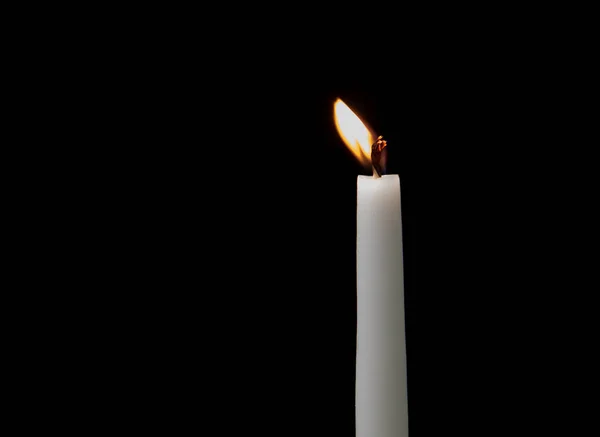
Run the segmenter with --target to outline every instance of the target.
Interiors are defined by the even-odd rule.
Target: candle
[[[384,175],[386,143],[371,130],[345,103],[338,99],[334,105],[335,121],[341,137],[353,153],[363,164],[373,167],[374,176],[358,176],[357,183],[357,340],[356,363],[356,437],[408,437],[408,406],[407,399],[402,238],[400,191],[400,181],[398,175]]]

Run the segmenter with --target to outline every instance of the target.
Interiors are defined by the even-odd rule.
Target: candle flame
[[[334,105],[334,117],[336,126],[339,134],[346,145],[357,159],[366,167],[370,166],[371,162],[371,147],[376,137],[375,133],[340,99],[337,99]]]

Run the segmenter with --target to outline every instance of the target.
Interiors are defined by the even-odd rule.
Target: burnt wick
[[[387,151],[386,147],[387,143],[382,136],[379,136],[376,141],[372,144],[371,149],[371,157],[373,172],[373,177],[378,178],[385,174],[385,166]]]

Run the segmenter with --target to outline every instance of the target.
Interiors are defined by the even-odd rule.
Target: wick
[[[373,177],[378,178],[385,173],[385,156],[384,150],[387,145],[387,143],[382,136],[379,136],[376,141],[372,144],[371,149],[371,158],[373,170]]]

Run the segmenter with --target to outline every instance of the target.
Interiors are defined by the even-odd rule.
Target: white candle
[[[408,405],[407,398],[403,266],[400,182],[398,175],[384,175],[380,177],[358,176],[357,185],[357,341],[356,364],[356,437],[408,437]],[[334,106],[335,122],[341,137],[356,157],[366,166],[371,167],[371,147],[376,137],[373,131],[338,98]]]
[[[408,437],[408,414],[406,372],[402,236],[399,177],[395,175],[385,175],[379,178],[359,175],[357,186],[357,343],[356,366],[356,437]]]

